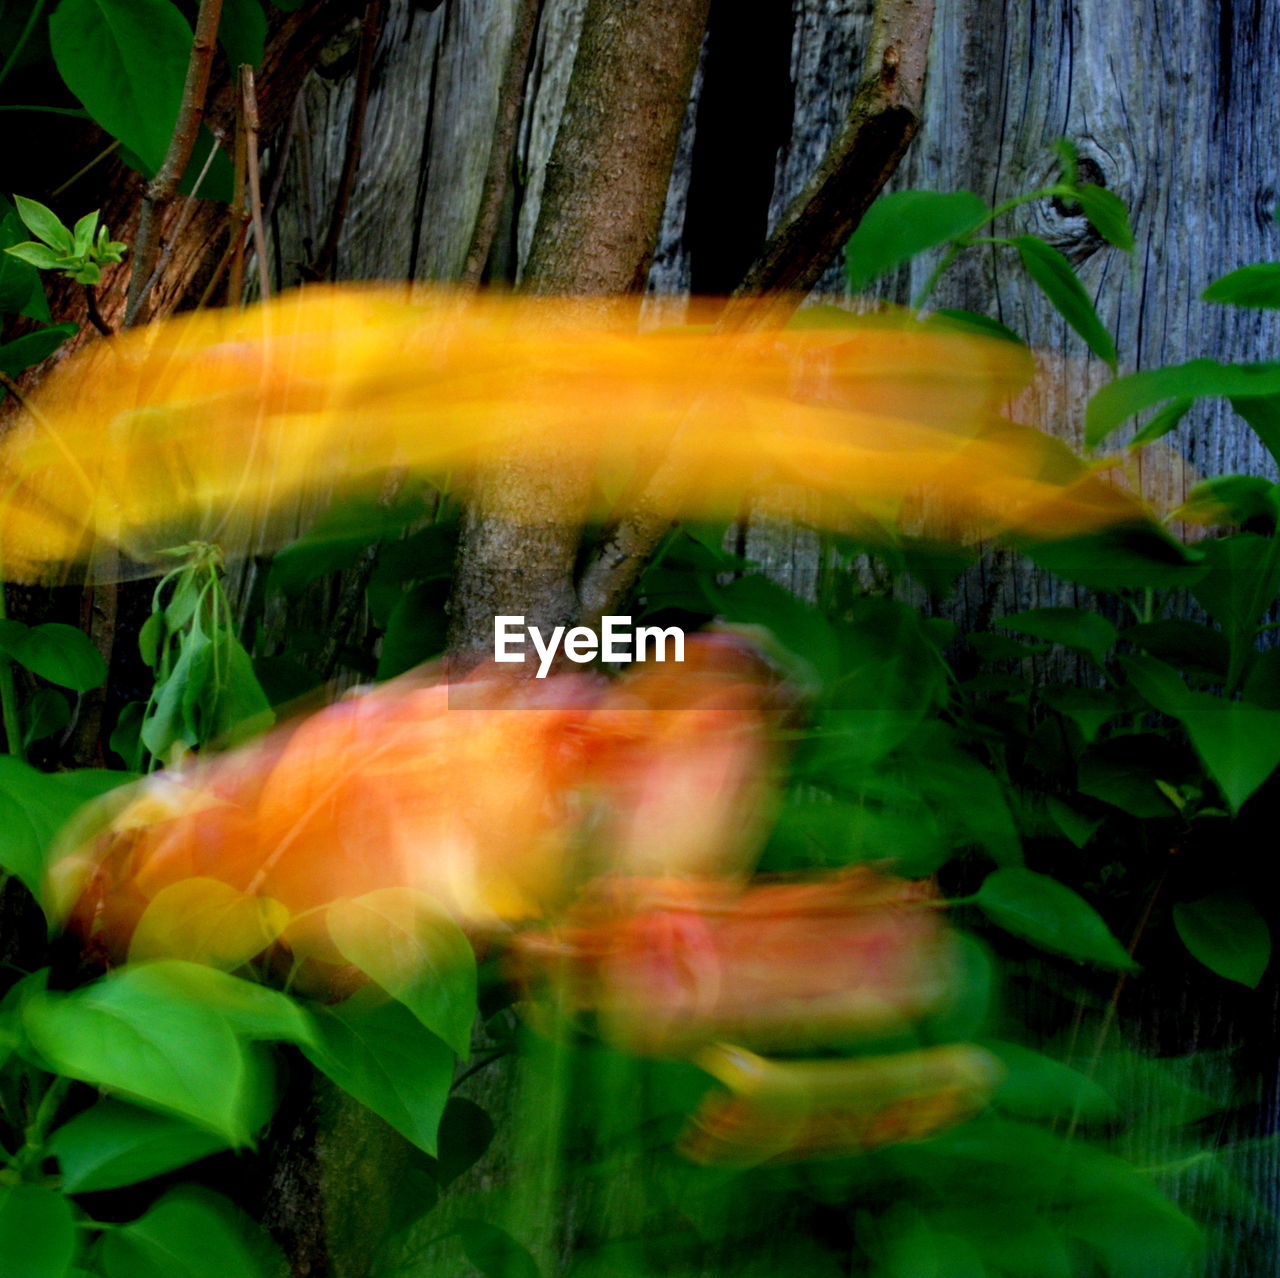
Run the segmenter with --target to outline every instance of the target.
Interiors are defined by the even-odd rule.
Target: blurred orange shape
[[[458,959],[457,926],[476,939],[554,915],[592,874],[660,863],[666,873],[719,873],[738,882],[749,873],[758,842],[740,804],[762,802],[768,775],[766,700],[760,668],[727,639],[693,637],[686,644],[691,661],[666,680],[637,671],[614,682],[569,673],[528,681],[486,665],[450,682],[440,668],[424,670],[353,695],[243,747],[144,780],[100,805],[97,829],[74,837],[50,869],[56,913],[111,957],[174,954],[226,964],[251,958],[276,940],[320,982],[350,983],[352,967],[398,996],[425,972]],[[259,935],[251,902],[270,927]]]
[[[1088,471],[1044,478],[1044,462],[1067,451],[1036,431],[1010,437],[999,416],[1033,373],[1030,354],[1013,344],[924,328],[908,318],[849,316],[849,327],[726,332],[690,327],[641,331],[640,300],[470,296],[438,290],[408,301],[404,292],[364,286],[314,286],[248,309],[190,313],[86,347],[56,368],[32,398],[32,414],[0,447],[0,573],[16,580],[44,576],[60,563],[88,558],[99,541],[148,563],[165,547],[196,541],[217,542],[230,552],[275,546],[295,535],[300,503],[363,487],[390,469],[449,481],[464,495],[485,467],[504,457],[575,475],[585,468],[641,478],[660,466],[666,480],[646,489],[645,510],[664,516],[734,515],[761,485],[802,484],[823,499],[812,517],[840,523],[852,505],[888,518],[922,489],[944,514],[980,512],[990,531],[1009,527],[1003,484],[1020,489],[1018,522]],[[1059,520],[1141,517],[1141,505],[1126,497],[1121,510],[1063,509]],[[625,503],[592,512],[617,517]]]
[[[925,1139],[981,1110],[1003,1075],[1002,1065],[988,1052],[972,1044],[952,1044],[892,1055],[844,1060],[800,1061],[768,1060],[739,1047],[717,1044],[702,1051],[695,1060],[724,1087],[707,1095],[680,1139],[679,1148],[688,1158],[700,1163],[732,1166],[849,1156],[886,1145]]]
[[[929,885],[896,879],[865,865],[820,881],[764,884],[741,890],[731,882],[613,879],[601,884],[568,914],[567,925],[520,937],[518,959],[529,986],[572,1012],[593,1014],[601,1036],[622,1049],[646,1055],[686,1055],[720,1039],[763,1050],[837,1046],[906,1032],[946,994],[951,979],[951,948]]]

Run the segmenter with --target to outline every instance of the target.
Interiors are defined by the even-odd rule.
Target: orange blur
[[[130,955],[140,934],[148,957],[177,956],[238,966],[274,944],[297,960],[333,966],[343,961],[328,933],[326,913],[333,904],[392,888],[424,895],[477,938],[555,913],[587,877],[602,874],[698,874],[738,881],[751,872],[762,831],[751,819],[768,784],[767,689],[755,659],[733,639],[691,638],[677,675],[641,665],[613,683],[569,673],[532,681],[482,667],[453,683],[431,668],[356,694],[239,749],[148,778],[108,802],[104,826],[55,859],[52,892],[56,914],[114,961]]]
[[[931,889],[862,865],[815,881],[762,883],[744,889],[728,880],[613,880],[576,904],[558,925],[545,933],[527,932],[517,939],[520,966],[534,977],[554,980],[563,1009],[573,1014],[592,1013],[601,1036],[622,1049],[644,1055],[688,1055],[721,1039],[758,1050],[795,1051],[894,1036],[908,1030],[942,998],[951,984],[950,946]]]

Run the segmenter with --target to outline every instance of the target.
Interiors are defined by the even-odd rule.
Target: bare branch
[[[159,245],[160,216],[164,207],[173,200],[180,179],[187,166],[204,113],[212,60],[223,0],[200,0],[194,37],[178,116],[167,152],[159,170],[147,185],[141,204],[138,235],[136,240],[125,323],[130,327],[138,323],[148,293]]]
[[[920,125],[934,0],[877,0],[862,80],[854,96],[844,126],[804,188],[788,208],[718,321],[721,329],[749,329],[783,321],[818,279],[896,168]],[[659,511],[670,510],[685,481],[676,467],[660,465],[630,513],[609,533],[577,583],[582,619],[589,622],[617,610],[672,521]]]
[[[474,227],[460,276],[462,285],[473,287],[479,285],[489,258],[507,191],[517,138],[517,128],[529,74],[530,63],[543,0],[519,0],[512,40],[499,96],[493,139]]]
[[[877,0],[862,80],[857,89],[841,131],[799,195],[784,212],[764,248],[735,291],[734,298],[747,298],[782,291],[801,293],[811,289],[893,173],[915,135],[922,118],[924,85],[934,8],[933,0]]]
[[[249,65],[241,65],[240,74],[246,153],[250,211],[259,280],[260,299],[266,301],[270,294],[265,229],[262,212],[259,161],[259,120],[253,70]]]
[[[110,338],[114,335],[114,331],[106,322],[101,313],[98,305],[95,285],[85,285],[84,290],[88,319],[102,336]]]

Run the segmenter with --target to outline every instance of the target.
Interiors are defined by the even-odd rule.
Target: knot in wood
[[[882,79],[888,83],[892,83],[896,78],[900,57],[898,50],[895,45],[890,45],[885,49],[882,59]]]

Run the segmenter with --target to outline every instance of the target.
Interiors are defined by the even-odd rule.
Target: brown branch
[[[538,223],[524,277],[525,288],[534,293],[606,296],[642,289],[657,237],[682,123],[706,25],[709,0],[588,0],[565,108],[548,165]],[[490,643],[495,613],[520,614],[542,627],[571,620],[577,609],[573,577],[592,480],[590,470],[559,457],[552,466],[509,455],[490,468],[464,520],[450,614],[450,649],[457,653]]]
[[[97,300],[96,290],[93,285],[85,284],[84,289],[88,319],[102,336],[110,338],[114,335],[114,331],[106,322],[100,311]]]
[[[244,253],[250,217],[247,207],[246,195],[247,143],[245,127],[243,89],[236,97],[236,123],[233,153],[233,198],[228,210],[228,246],[201,300],[201,306],[212,294],[215,280],[220,278],[223,268],[229,267],[227,302],[233,306],[241,306],[243,299]]]
[[[897,167],[922,122],[924,85],[934,8],[933,0],[877,0],[863,74],[841,131],[798,196],[784,212],[765,245],[733,295],[742,299],[783,290],[801,294],[813,287]]]
[[[127,328],[138,323],[149,291],[159,245],[160,222],[163,209],[174,197],[181,177],[189,161],[203,116],[222,5],[222,0],[200,0],[194,37],[178,116],[167,152],[159,170],[147,185],[143,196],[125,319]]]
[[[818,279],[896,168],[920,125],[934,0],[877,0],[862,81],[855,92],[844,126],[800,194],[792,201],[719,319],[720,329],[741,330],[781,323]],[[674,465],[660,466],[630,513],[611,531],[584,570],[577,586],[584,622],[617,610],[672,521],[660,512],[670,509],[687,481]]]
[[[343,164],[325,241],[311,269],[316,279],[323,279],[331,274],[336,260],[339,243],[360,162],[375,51],[382,24],[382,0],[369,0],[363,19],[353,100]]]
[[[493,137],[479,205],[471,239],[460,276],[460,282],[467,287],[479,286],[490,256],[509,182],[516,145],[519,121],[527,84],[535,37],[541,14],[542,0],[519,0],[511,44],[500,90]]]
[[[270,294],[265,229],[262,212],[259,161],[259,119],[253,70],[249,65],[240,65],[240,82],[243,106],[250,213],[259,280],[260,300],[266,301]]]

